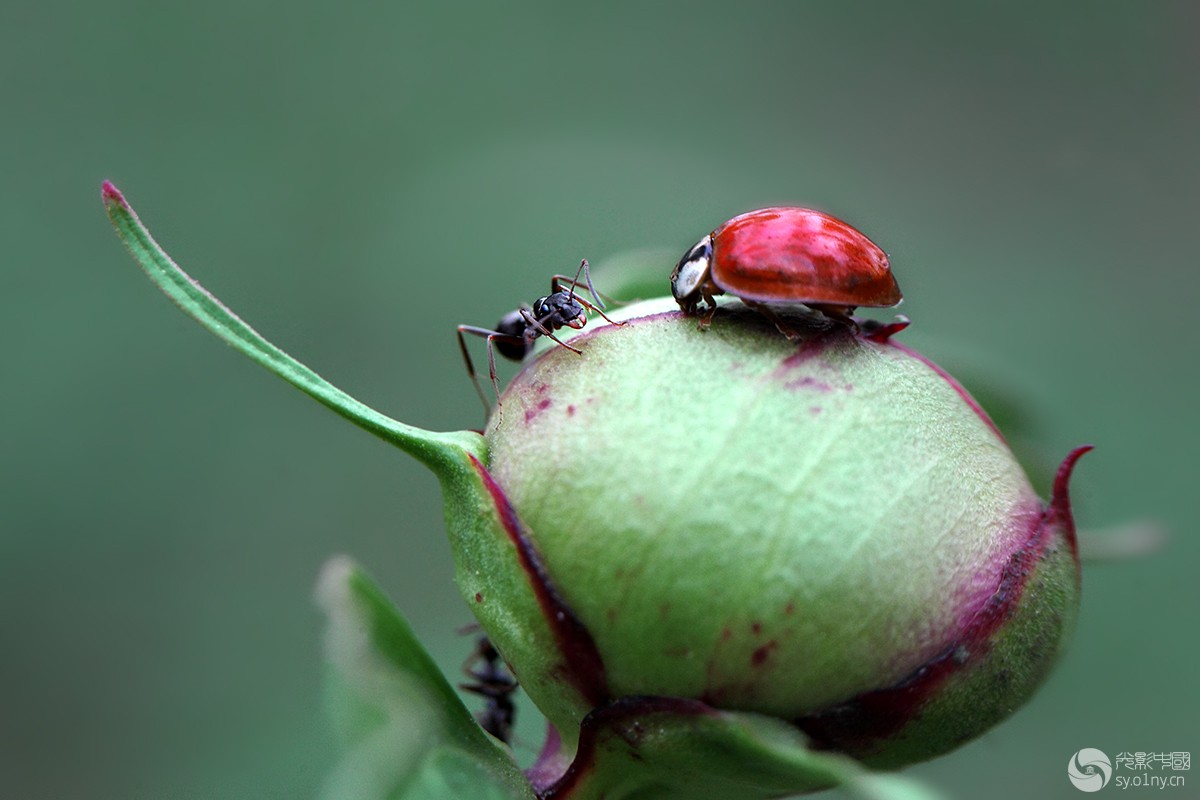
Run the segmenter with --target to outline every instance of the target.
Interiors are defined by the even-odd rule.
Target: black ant
[[[592,284],[587,260],[583,259],[574,278],[563,275],[554,275],[551,279],[551,294],[539,298],[530,306],[525,304],[501,318],[494,330],[464,324],[457,326],[458,340],[468,372],[485,407],[485,414],[490,412],[490,406],[477,376],[464,339],[463,334],[468,333],[486,338],[489,370],[498,405],[500,393],[495,364],[495,350],[512,361],[521,361],[528,355],[539,336],[547,336],[559,345],[577,354],[582,354],[580,350],[560,340],[553,332],[564,327],[581,330],[587,323],[587,310],[593,311],[610,323],[620,325],[625,323],[612,321],[603,311],[604,303]],[[591,303],[579,296],[576,291],[581,273],[596,304]]]
[[[475,716],[477,722],[487,732],[502,742],[509,743],[515,719],[515,708],[512,697],[518,686],[516,679],[508,673],[503,665],[499,654],[486,635],[477,637],[475,650],[463,664],[462,671],[472,682],[459,684],[462,689],[487,699],[486,708]]]

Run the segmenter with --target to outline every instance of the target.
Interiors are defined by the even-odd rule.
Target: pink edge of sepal
[[[594,709],[611,698],[603,659],[591,633],[569,605],[552,580],[536,544],[508,500],[507,496],[488,471],[474,455],[469,455],[469,461],[493,501],[498,520],[516,551],[518,563],[527,576],[534,595],[555,638],[563,661],[561,675]]]
[[[903,331],[911,325],[911,320],[904,315],[896,315],[893,321],[889,323],[878,323],[870,320],[860,324],[861,334],[864,339],[880,344],[887,344],[893,336]]]
[[[923,706],[945,681],[974,663],[989,650],[989,642],[1022,597],[1035,564],[1055,535],[1062,534],[1070,547],[1077,571],[1079,562],[1075,527],[1067,487],[1075,466],[1081,456],[1094,448],[1085,444],[1071,451],[1059,467],[1053,485],[1051,500],[1036,518],[1027,540],[1010,555],[1003,569],[997,589],[963,629],[961,635],[938,655],[893,686],[865,692],[839,705],[793,721],[821,747],[841,750],[857,757],[869,755],[878,744],[900,731],[919,714]]]
[[[622,742],[631,749],[630,755],[637,761],[642,760],[637,751],[642,739],[659,730],[654,718],[661,716],[689,717],[713,715],[721,713],[700,700],[673,697],[628,695],[608,702],[592,710],[581,722],[578,746],[572,760],[563,773],[550,785],[534,786],[538,800],[568,800],[581,791],[587,796],[593,796],[588,782],[592,779],[602,744],[601,737],[607,734]]]
[[[885,342],[889,346],[895,348],[923,363],[945,381],[960,396],[1001,442],[1008,444],[1003,433],[974,397],[951,375],[947,371],[927,357],[907,346],[889,339]]]
[[[1065,458],[1057,470],[1053,484],[1051,498],[1047,508],[1044,524],[1061,528],[1077,563],[1078,561],[1078,543],[1069,494],[1069,482],[1076,464],[1083,455],[1095,448],[1091,444],[1080,446],[1072,450]]]

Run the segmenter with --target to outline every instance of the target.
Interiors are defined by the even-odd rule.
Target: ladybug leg
[[[854,309],[854,306],[842,306],[818,304],[809,304],[809,307],[823,314],[829,319],[833,321],[847,326],[856,334],[861,331],[859,324],[851,315]]]
[[[703,311],[693,310],[698,312],[698,328],[702,330],[706,329],[711,323],[717,309],[717,305],[714,299],[713,295],[721,292],[714,292],[709,284],[700,288],[700,293],[707,306]]]
[[[760,313],[776,326],[780,333],[784,335],[789,341],[796,341],[803,338],[803,334],[786,322],[767,305],[748,300],[743,298],[743,303],[754,310]]]

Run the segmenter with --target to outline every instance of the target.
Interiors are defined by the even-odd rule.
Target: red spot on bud
[[[552,402],[550,398],[542,398],[534,407],[525,409],[524,416],[526,424],[530,423],[535,419],[543,412],[551,406]]]
[[[809,389],[819,393],[827,393],[832,391],[833,387],[827,382],[811,376],[805,376],[799,379],[791,381],[785,384],[785,388],[792,391],[799,389]]]
[[[751,655],[751,665],[755,667],[759,667],[763,665],[772,651],[777,648],[778,644],[777,640],[771,640],[755,649]]]

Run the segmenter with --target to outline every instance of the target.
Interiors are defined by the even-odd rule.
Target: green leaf
[[[510,800],[515,797],[533,797],[526,783],[523,794],[516,794],[510,789],[493,780],[490,774],[480,762],[459,751],[444,749],[433,750],[413,777],[403,796],[415,800],[430,798],[442,798],[480,800]]]
[[[404,424],[369,407],[331,384],[312,370],[269,342],[180,268],[156,242],[117,188],[107,180],[102,186],[102,199],[117,234],[146,274],[177,306],[207,329],[239,351],[353,423],[418,458],[444,477],[446,470],[461,468],[464,451],[484,460],[486,451],[480,436],[471,432],[435,433]]]
[[[317,599],[329,618],[326,649],[333,671],[329,704],[347,751],[325,785],[322,797],[326,800],[358,800],[458,798],[533,799],[531,787],[505,748],[481,730],[402,617],[372,581],[348,558],[335,558],[325,566],[318,584]]]

